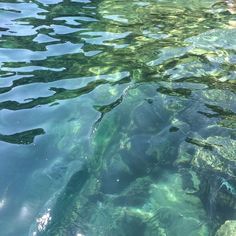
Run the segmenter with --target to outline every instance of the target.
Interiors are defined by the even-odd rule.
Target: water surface
[[[235,90],[236,68],[236,15],[232,4],[210,0],[147,0],[143,1],[99,0],[49,0],[29,1],[1,0],[0,5],[0,218],[0,236],[43,235],[74,236],[78,235],[93,236],[152,236],[156,235],[181,236],[212,236],[224,221],[236,219],[236,139],[236,97]]]

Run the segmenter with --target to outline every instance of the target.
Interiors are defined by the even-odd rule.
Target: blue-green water
[[[142,1],[134,0],[73,0],[46,0],[30,1],[1,0],[0,5],[0,213],[0,236],[48,235],[52,236],[211,236],[227,220],[236,220],[236,21],[234,1],[194,0],[146,0]],[[236,231],[225,233],[216,236],[235,235]]]

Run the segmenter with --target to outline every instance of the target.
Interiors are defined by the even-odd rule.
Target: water
[[[224,221],[236,219],[236,139],[236,96],[235,92],[236,66],[236,20],[234,3],[229,1],[199,0],[147,0],[143,1],[83,0],[49,0],[29,1],[1,0],[0,5],[0,201],[0,236],[46,235],[125,236],[159,235],[178,236],[213,235]]]

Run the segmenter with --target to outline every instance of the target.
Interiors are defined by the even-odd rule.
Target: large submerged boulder
[[[217,231],[215,235],[216,236],[235,236],[236,234],[236,222],[235,220],[233,221],[226,221]]]
[[[179,165],[188,163],[196,172],[200,179],[200,184],[199,195],[203,202],[208,213],[212,218],[217,216],[225,220],[232,219],[234,211],[236,210],[236,146],[236,141],[228,136],[227,137],[219,136],[210,136],[204,139],[198,135],[193,138],[187,138],[187,145],[181,145],[182,151],[179,153],[183,156],[176,163]],[[192,144],[192,150],[190,148]]]

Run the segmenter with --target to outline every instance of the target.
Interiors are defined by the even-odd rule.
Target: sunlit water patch
[[[212,236],[235,235],[236,205],[236,99],[235,89],[236,69],[236,5],[234,1],[195,0],[189,1],[181,0],[171,1],[167,0],[123,1],[101,0],[97,1],[81,0],[69,0],[9,1],[5,0],[0,3],[0,193],[0,236],[42,235],[79,236],[157,236]]]

